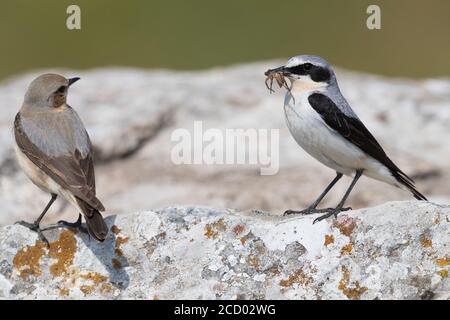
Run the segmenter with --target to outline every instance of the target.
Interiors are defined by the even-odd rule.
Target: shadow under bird
[[[340,91],[335,74],[330,64],[320,57],[308,55],[300,55],[289,59],[286,65],[275,69],[268,70],[265,74],[268,78],[265,83],[271,91],[272,82],[269,86],[267,81],[276,79],[279,86],[287,88],[284,104],[285,118],[290,132],[298,144],[308,153],[323,164],[336,171],[336,176],[315,201],[307,208],[303,210],[287,210],[284,215],[299,214],[326,213],[313,221],[320,221],[333,215],[336,217],[339,212],[352,209],[344,207],[345,202],[359,178],[364,175],[400,188],[410,191],[417,200],[428,200],[415,188],[413,180],[398,168],[386,154],[378,142],[361,121],[351,108]],[[343,175],[353,176],[353,180],[338,205],[334,208],[317,209],[318,205],[326,195]],[[286,83],[285,78],[289,79],[290,86]]]
[[[41,240],[49,244],[42,231],[62,227],[77,228],[83,230],[81,223],[81,214],[75,223],[60,221],[56,224],[41,229],[40,222],[59,194],[63,197],[85,216],[88,233],[99,241],[105,240],[108,230],[100,211],[105,211],[104,207],[96,195],[92,145],[86,129],[76,112],[66,102],[69,87],[80,78],[67,79],[57,74],[44,74],[32,81],[26,93],[22,107],[16,116],[14,124],[15,149],[18,160],[21,167],[34,184],[44,191],[51,194],[51,199],[35,222],[31,223],[22,221],[18,223],[38,233]]]

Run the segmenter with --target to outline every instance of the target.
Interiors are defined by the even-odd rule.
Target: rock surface
[[[99,198],[104,202],[108,214],[127,213],[175,205],[229,207],[239,210],[261,209],[280,214],[287,209],[305,208],[318,195],[334,176],[334,172],[318,163],[298,147],[286,128],[282,107],[284,91],[280,90],[271,95],[265,87],[263,73],[267,68],[280,65],[282,60],[194,72],[174,72],[158,70],[114,69],[102,69],[87,71],[55,70],[67,76],[79,76],[83,79],[70,90],[69,103],[76,109],[87,126],[96,150],[96,173]],[[337,70],[339,83],[348,101],[401,169],[416,179],[419,189],[433,201],[441,203],[450,203],[450,131],[450,81],[444,79],[414,81],[403,79],[389,79]],[[280,170],[276,176],[259,176],[259,167],[244,165],[175,165],[169,160],[173,144],[170,138],[174,128],[184,128],[192,132],[194,120],[202,120],[204,128],[280,129]],[[45,70],[10,79],[0,84],[0,98],[2,110],[0,116],[0,225],[10,224],[18,220],[34,220],[49,199],[18,170],[12,151],[12,125],[14,117],[21,105],[24,93],[30,81]],[[412,199],[408,193],[365,178],[360,180],[348,203],[355,208],[376,205],[386,201]],[[46,222],[53,222],[60,219],[75,220],[77,213],[59,199],[49,213]],[[337,185],[324,204],[331,207],[337,203],[350,181],[346,178]]]
[[[0,227],[0,299],[64,299],[68,298],[117,299],[127,298],[140,299],[365,299],[450,299],[450,280],[447,275],[450,268],[450,208],[425,202],[410,201],[387,203],[377,207],[342,213],[337,220],[329,219],[312,225],[314,216],[281,217],[258,211],[238,212],[234,210],[219,210],[203,207],[171,207],[160,210],[108,217],[107,221],[111,231],[107,240],[101,245],[85,235],[66,230],[54,230],[47,233],[51,243],[49,249],[37,239],[36,234],[18,225]]]

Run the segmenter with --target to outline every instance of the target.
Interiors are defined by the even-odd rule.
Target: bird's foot
[[[23,226],[37,233],[40,240],[43,242],[49,247],[49,242],[45,236],[44,236],[42,231],[46,230],[45,229],[41,229],[39,223],[33,222],[35,223],[30,223],[23,221],[19,221],[14,224],[18,224]]]
[[[82,217],[80,213],[79,216],[76,222],[73,223],[61,220],[59,221],[55,224],[46,226],[46,227],[41,230],[50,230],[60,228],[67,228],[79,230],[80,232],[88,234],[88,232],[86,228],[82,226]]]
[[[335,218],[337,218],[338,214],[343,211],[353,210],[352,209],[351,207],[340,208],[338,207],[336,208],[330,208],[324,209],[327,213],[317,218],[313,221],[313,225],[314,224],[317,222],[319,222],[329,217],[334,215]]]
[[[297,214],[302,215],[306,215],[320,213],[329,213],[332,211],[337,210],[334,208],[325,208],[321,209],[313,208],[305,208],[307,209],[299,210],[286,210],[283,215],[285,215],[284,216]],[[351,207],[347,207],[339,210],[340,211],[338,212],[343,211],[351,210]]]
[[[307,215],[317,213],[321,213],[326,212],[325,209],[307,208],[306,209],[300,210],[286,210],[283,215],[285,216],[292,215]]]

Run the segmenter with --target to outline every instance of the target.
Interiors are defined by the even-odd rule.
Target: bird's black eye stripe
[[[306,63],[303,65],[305,70],[308,71],[312,69],[313,65],[310,63]]]
[[[331,76],[331,75],[328,69],[323,67],[314,65],[310,63],[304,63],[306,64],[301,64],[293,67],[287,68],[288,72],[299,75],[310,75],[311,79],[316,82],[325,82],[329,80]]]
[[[56,92],[59,93],[65,93],[67,87],[65,86],[61,86],[61,88],[60,86]]]

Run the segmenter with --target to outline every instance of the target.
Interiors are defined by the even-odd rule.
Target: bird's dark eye
[[[60,86],[56,92],[59,93],[65,93],[66,89],[66,86],[61,86],[61,88]]]
[[[312,64],[310,63],[305,63],[303,66],[306,71],[308,71],[312,69]]]

